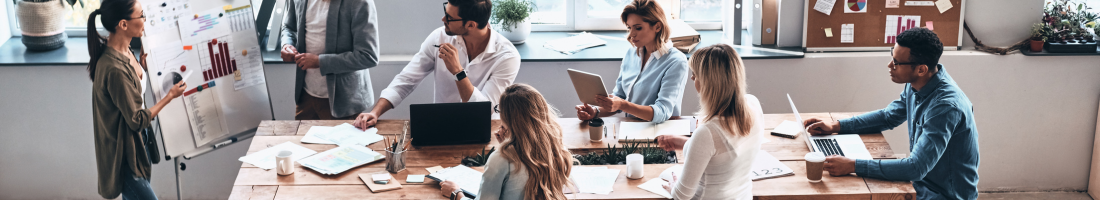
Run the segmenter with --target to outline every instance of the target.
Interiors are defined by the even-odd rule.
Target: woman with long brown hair
[[[578,118],[582,120],[611,116],[624,111],[629,116],[656,123],[660,123],[680,115],[682,99],[688,72],[686,56],[681,52],[673,48],[670,42],[670,32],[664,11],[656,0],[634,0],[625,6],[620,18],[629,30],[627,37],[633,48],[628,49],[621,64],[620,72],[615,84],[612,94],[605,96],[594,96],[598,106],[583,104],[576,106]]]
[[[562,141],[562,129],[556,121],[558,115],[537,90],[527,84],[515,84],[506,88],[499,101],[500,115],[504,128],[499,150],[491,154],[486,164],[480,189],[477,199],[527,199],[531,200],[556,199],[565,199],[564,186],[573,187],[568,177],[571,172],[572,156]],[[453,182],[445,181],[441,183],[443,195],[456,199],[456,195],[462,194]]]
[[[99,8],[88,16],[88,46],[91,59],[88,67],[89,75],[93,82],[93,114],[96,161],[97,161],[99,194],[104,198],[111,199],[116,198],[121,193],[124,199],[156,199],[149,183],[151,172],[151,161],[143,141],[148,138],[141,131],[150,126],[151,121],[165,105],[180,95],[186,86],[182,81],[170,89],[162,100],[150,109],[144,109],[143,97],[147,80],[144,53],[140,62],[134,56],[129,45],[133,37],[142,37],[145,16],[140,3],[134,0],[104,0]],[[98,34],[95,21],[97,16],[102,16],[99,21],[110,34],[105,38]]]
[[[674,172],[671,184],[664,187],[677,199],[752,199],[752,182],[750,174],[753,161],[760,149],[760,141],[764,133],[762,111],[759,101],[756,97],[747,93],[746,76],[742,60],[733,48],[725,44],[718,44],[699,49],[692,56],[690,61],[691,77],[700,96],[700,109],[698,113],[701,117],[698,128],[690,138],[679,136],[662,136],[658,138],[659,145],[667,150],[684,149],[685,161],[683,171]]]

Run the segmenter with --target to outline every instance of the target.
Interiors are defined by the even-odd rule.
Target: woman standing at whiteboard
[[[88,43],[90,58],[88,70],[93,83],[93,114],[96,161],[97,161],[99,194],[104,198],[111,199],[116,198],[121,193],[124,200],[137,199],[157,199],[152,190],[148,180],[151,174],[151,162],[145,148],[141,131],[150,126],[151,121],[165,105],[180,95],[186,86],[182,81],[170,89],[165,97],[152,108],[144,109],[143,96],[146,87],[145,54],[142,55],[141,64],[134,56],[129,45],[133,38],[142,36],[145,18],[140,2],[133,0],[106,0],[101,3],[101,7],[90,14],[88,18]],[[95,21],[97,15],[101,15],[100,22],[110,34],[105,38],[98,34]]]
[[[598,107],[585,104],[576,106],[578,119],[586,120],[596,117],[605,117],[613,115],[619,112],[625,112],[630,116],[649,121],[660,123],[680,115],[682,98],[688,73],[687,60],[683,53],[673,48],[670,42],[670,32],[664,11],[656,0],[635,0],[625,6],[620,18],[630,31],[626,38],[634,48],[628,50],[622,62],[620,71],[612,94],[607,96],[595,96]]]

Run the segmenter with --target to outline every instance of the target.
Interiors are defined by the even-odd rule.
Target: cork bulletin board
[[[845,9],[849,9],[848,1],[857,2],[862,0],[835,0],[830,16],[815,9],[818,3],[826,0],[806,0],[803,41],[803,48],[808,52],[831,51],[871,51],[888,50],[894,45],[887,36],[888,16],[894,16],[895,20],[904,21],[900,24],[904,27],[908,19],[900,19],[896,16],[920,16],[915,25],[921,27],[927,27],[927,22],[931,21],[933,25],[933,30],[940,38],[945,50],[957,50],[961,43],[963,15],[965,0],[938,0],[940,1],[951,1],[952,7],[941,13],[937,6],[916,6],[906,5],[906,2],[937,2],[930,1],[894,0],[900,5],[896,8],[886,8],[887,2],[892,0],[864,0],[866,8],[865,13],[846,13]],[[848,43],[842,42],[842,24],[853,24],[852,41]],[[831,29],[832,37],[827,37],[826,29]]]

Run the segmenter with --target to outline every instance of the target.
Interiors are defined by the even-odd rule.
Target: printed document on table
[[[237,160],[248,163],[265,170],[269,170],[275,168],[276,165],[275,160],[276,156],[280,151],[287,150],[292,151],[291,161],[296,161],[314,154],[317,152],[312,150],[290,142],[286,142],[245,156],[241,157]]]

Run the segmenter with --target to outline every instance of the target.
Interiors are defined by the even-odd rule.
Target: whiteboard
[[[148,107],[161,100],[172,83],[178,80],[187,82],[187,91],[163,108],[158,115],[166,156],[178,156],[201,149],[212,149],[214,144],[221,143],[233,138],[253,133],[261,121],[273,119],[270,100],[264,75],[261,51],[256,32],[253,8],[249,0],[140,0],[146,15],[145,34],[142,38],[143,51],[149,54],[147,64],[154,101],[146,101]]]

